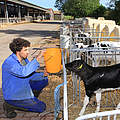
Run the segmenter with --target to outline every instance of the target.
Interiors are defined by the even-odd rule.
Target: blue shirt
[[[29,81],[33,79],[31,78],[34,78],[33,80],[35,80],[35,71],[40,67],[40,64],[36,61],[38,60],[34,59],[30,62],[29,63],[28,59],[25,59],[25,61],[27,64],[25,66],[21,65],[21,64],[18,59],[16,55],[15,54],[11,54],[4,62],[2,65],[2,86],[3,96],[5,100],[20,100],[29,99],[34,97],[32,90],[30,86]],[[36,78],[37,80],[37,77]]]

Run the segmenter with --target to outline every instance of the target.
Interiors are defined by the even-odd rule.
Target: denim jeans
[[[5,102],[7,106],[8,109],[20,110],[25,111],[36,112],[40,113],[44,111],[46,108],[46,104],[43,102],[39,100],[35,97],[34,98],[22,100],[5,100]],[[33,93],[40,93],[41,90],[48,85],[48,78],[46,77],[44,77],[44,79],[40,81],[34,80],[33,82],[31,79],[30,84],[30,85],[33,91]],[[37,96],[39,95],[34,95]]]

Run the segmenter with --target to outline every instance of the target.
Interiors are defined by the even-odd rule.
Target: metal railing
[[[113,64],[119,63],[120,59],[120,48],[115,47],[111,48],[109,48],[105,49],[104,47],[98,48],[84,48],[80,49],[78,48],[74,49],[74,48],[70,46],[74,46],[76,41],[74,40],[77,39],[79,43],[79,39],[92,39],[93,41],[93,43],[101,39],[114,39],[118,40],[120,39],[119,37],[115,37],[103,36],[104,37],[96,36],[78,37],[71,36],[77,32],[81,32],[79,30],[79,28],[74,28],[73,26],[73,31],[71,27],[69,30],[70,39],[65,38],[63,38],[67,40],[61,41],[64,42],[64,41],[66,42],[65,45],[69,40],[69,46],[67,49],[69,55],[68,57],[66,52],[64,55],[63,51],[62,52],[63,72],[64,76],[64,102],[63,100],[64,106],[63,105],[64,115],[64,120],[68,120],[68,108],[72,107],[72,105],[76,104],[75,101],[78,100],[78,96],[80,96],[79,97],[79,104],[82,105],[81,102],[82,104],[81,94],[80,77],[76,76],[73,72],[72,74],[73,90],[73,103],[69,105],[69,104],[67,101],[69,98],[67,91],[67,75],[65,67],[65,63],[70,62],[76,59],[80,59],[82,55],[83,57],[84,55],[84,61],[90,65],[93,66],[107,66]],[[119,114],[120,111],[118,110],[119,111],[115,110],[117,111],[112,111],[110,112],[108,111],[100,113],[93,113],[87,116],[86,118],[83,116],[77,118],[77,120],[84,120],[84,117],[86,120],[90,118],[88,116],[92,116],[93,120],[97,119],[95,118],[99,116],[100,116],[100,120],[103,120],[101,119],[105,117],[103,116],[107,116],[108,120],[110,120],[110,116],[113,115],[114,120],[116,120],[116,114]],[[60,108],[59,99],[57,103],[57,101],[60,97],[60,96],[59,92],[60,88],[63,84],[57,86],[55,90],[56,96],[56,104],[58,104],[55,111],[59,111],[54,114],[56,114],[55,118],[56,118],[59,112]],[[116,95],[113,95],[111,102],[114,107],[116,106],[116,104],[114,100],[118,97],[119,97],[119,94],[116,93]],[[104,108],[106,106],[108,106],[108,94],[106,94],[106,101],[104,105],[103,103]],[[67,32],[64,28],[64,33],[67,33],[68,36],[68,30]],[[79,89],[77,83],[77,82],[79,79]],[[63,47],[62,47],[62,50],[65,48]],[[91,30],[93,29],[92,27]],[[68,60],[65,59],[67,58]],[[79,95],[78,92],[79,90]],[[112,96],[111,94],[110,97]],[[112,112],[114,113],[111,113]]]
[[[54,120],[56,120],[61,110],[62,112],[63,110],[63,108],[60,103],[60,88],[65,84],[63,83],[59,85],[55,88],[54,93]]]
[[[120,110],[114,110],[110,111],[107,111],[103,112],[95,113],[84,115],[80,117],[79,117],[75,120],[97,120],[95,119],[100,120],[119,120],[120,118]]]
[[[68,113],[67,98],[67,82],[66,71],[65,64],[64,59],[65,61],[64,57],[64,53],[62,48],[62,57],[63,71],[63,75],[64,83],[61,84],[56,87],[54,91],[54,101],[55,105],[54,114],[54,120],[56,120],[58,116],[60,111],[63,110],[64,114],[63,116],[64,120],[68,120]],[[64,91],[63,98],[63,106],[60,105],[60,88],[63,86],[64,87],[63,90]]]

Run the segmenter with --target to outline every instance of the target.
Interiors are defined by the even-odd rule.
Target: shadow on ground
[[[0,120],[1,120],[1,118],[5,118],[5,116],[3,112],[3,102],[4,102],[2,93],[2,89],[0,88]]]
[[[22,37],[31,37],[36,36],[47,37],[51,36],[51,37],[56,39],[60,37],[58,37],[60,33],[59,31],[46,31],[42,30],[44,31],[40,30],[36,31],[38,30],[16,30],[10,29],[8,30],[0,30],[0,33],[11,34],[19,34],[21,38]]]
[[[46,22],[48,21],[44,21],[38,22],[34,21],[33,23],[46,24],[63,24],[65,22],[59,21],[54,21],[52,22],[53,21],[49,22],[51,21]]]

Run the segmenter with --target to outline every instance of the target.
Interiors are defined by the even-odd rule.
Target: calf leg
[[[116,108],[116,110],[120,109],[120,103],[119,103]]]
[[[99,93],[96,93],[96,97],[97,105],[96,112],[99,112],[100,108],[101,95],[101,92],[97,92]]]
[[[87,104],[88,106],[89,101],[89,97],[86,95],[84,99],[83,107],[82,108],[79,114],[80,116],[84,114]]]

